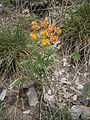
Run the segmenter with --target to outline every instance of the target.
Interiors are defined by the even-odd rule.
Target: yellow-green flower
[[[41,27],[37,25],[33,25],[32,28],[32,30],[39,30],[40,28]]]
[[[44,20],[41,24],[41,27],[47,28],[48,26],[48,20]]]
[[[48,34],[47,30],[43,30],[40,32],[40,36],[42,39],[47,38]]]
[[[31,32],[30,35],[31,40],[36,40],[37,38],[37,34],[35,32]]]
[[[37,26],[37,22],[35,21],[33,21],[32,24],[32,26]]]
[[[50,44],[50,40],[48,39],[44,39],[41,41],[41,45],[44,46],[48,46]]]
[[[60,27],[56,27],[56,32],[59,36],[61,33],[61,28]]]
[[[48,26],[48,31],[49,33],[53,32],[54,28],[54,25],[53,24]]]

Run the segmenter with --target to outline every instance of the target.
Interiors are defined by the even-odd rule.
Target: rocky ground
[[[84,92],[84,86],[86,83],[90,84],[90,61],[88,65],[83,63],[81,65],[77,64],[71,64],[70,57],[62,54],[61,53],[58,62],[57,60],[57,64],[56,68],[53,69],[53,66],[52,68],[48,68],[48,70],[50,69],[50,74],[47,78],[46,81],[43,81],[43,87],[40,83],[36,83],[30,80],[25,82],[23,85],[24,86],[20,86],[14,89],[10,89],[10,86],[9,86],[12,80],[10,80],[0,81],[0,101],[4,101],[4,111],[10,115],[10,120],[12,120],[12,116],[15,120],[18,115],[20,118],[20,120],[47,120],[47,118],[43,118],[42,113],[43,112],[48,111],[46,107],[44,107],[50,104],[50,105],[57,104],[59,109],[63,108],[63,106],[67,106],[68,109],[71,114],[72,118],[72,120],[90,120],[90,98],[87,97]],[[30,16],[29,10],[27,9],[22,11],[22,13],[17,12],[17,11],[13,5],[11,5],[4,7],[1,4],[0,6],[0,28],[3,24],[3,26],[7,26],[17,20],[17,19],[20,15],[25,16]],[[49,14],[51,16],[53,12],[51,8],[51,10]],[[52,116],[50,116],[49,120],[52,120]],[[55,16],[57,14],[55,10],[54,12]],[[55,21],[53,18],[53,22],[57,23]],[[1,118],[0,120],[3,118],[1,116]],[[67,119],[70,120],[70,118]]]
[[[46,111],[44,110],[43,109],[43,104],[45,104],[45,102],[52,105],[54,103],[56,103],[61,109],[63,106],[67,106],[71,114],[73,120],[89,120],[90,118],[90,98],[86,97],[83,90],[84,88],[85,83],[89,82],[90,78],[90,73],[88,69],[88,71],[84,71],[85,67],[83,66],[79,67],[82,69],[77,70],[75,66],[71,66],[66,57],[64,57],[64,58],[60,60],[56,69],[51,76],[47,78],[47,81],[43,81],[43,88],[40,88],[40,84],[36,84],[32,81],[27,81],[20,87],[16,89],[9,89],[8,83],[7,85],[5,80],[5,82],[4,85],[1,81],[0,89],[1,91],[0,98],[2,102],[5,98],[6,105],[5,107],[9,109],[10,115],[13,111],[13,114],[19,115],[21,117],[26,120],[38,120],[40,117],[40,111]],[[45,119],[40,119],[43,120]]]

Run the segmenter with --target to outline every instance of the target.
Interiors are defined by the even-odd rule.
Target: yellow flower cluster
[[[31,32],[30,35],[31,40],[36,40],[37,38],[37,34],[35,32]]]
[[[48,28],[48,32],[51,33],[52,33],[54,29],[54,25],[49,25]]]
[[[44,20],[41,24],[41,27],[47,28],[48,26],[48,20]]]
[[[48,39],[42,39],[41,44],[43,46],[48,46],[50,44],[50,40]]]
[[[33,21],[32,24],[32,30],[39,30],[40,28],[40,26],[38,26],[36,21]]]
[[[58,40],[58,36],[53,36],[52,34],[50,41],[51,39],[51,43],[59,41]]]
[[[41,41],[40,42],[42,46],[47,46],[51,43],[59,41],[58,40],[58,38],[61,33],[61,28],[60,27],[56,27],[52,24],[49,25],[48,22],[48,20],[44,20],[43,22],[42,20],[40,27],[36,21],[33,21],[32,24],[32,33],[31,31],[30,36],[31,40],[37,40],[38,38],[39,37]]]
[[[59,36],[61,34],[61,30],[60,27],[58,27],[56,28],[56,32]]]
[[[40,33],[40,37],[43,38],[47,38],[48,34],[47,30],[42,30]]]

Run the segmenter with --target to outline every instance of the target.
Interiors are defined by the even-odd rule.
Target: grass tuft
[[[85,60],[87,59],[88,61],[89,53],[89,47],[90,43],[89,38],[90,32],[89,34],[90,28],[90,3],[86,2],[88,1],[83,1],[81,5],[77,5],[77,6],[74,10],[72,9],[68,11],[70,12],[66,13],[70,16],[66,18],[64,22],[64,30],[62,39],[63,39],[64,44],[64,48],[67,52],[68,51],[69,54],[75,53],[76,51],[79,52],[80,56],[80,60]]]
[[[90,83],[86,83],[88,84],[85,84],[84,88],[84,92],[86,96],[90,98]]]
[[[12,76],[13,73],[14,75],[17,71],[18,65],[16,64],[24,54],[23,52],[25,48],[26,44],[26,36],[23,30],[20,26],[16,26],[16,28],[11,30],[12,29],[3,28],[1,29],[0,34],[0,77],[6,78],[7,77]]]

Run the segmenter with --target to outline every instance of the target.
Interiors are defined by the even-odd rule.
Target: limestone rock
[[[82,119],[86,120],[90,120],[90,107],[83,106],[81,107],[83,111],[82,117],[81,115]]]
[[[47,93],[44,94],[44,99],[50,102],[54,102],[54,95],[50,95]]]
[[[34,88],[32,87],[28,89],[30,90],[27,92],[28,100],[28,102],[30,106],[36,106],[36,105],[38,102],[37,94]]]
[[[0,96],[0,100],[3,101],[6,96],[7,89],[5,89],[1,92]]]
[[[30,110],[27,110],[22,112],[24,113],[22,114],[26,115],[30,114]]]
[[[75,102],[77,99],[77,95],[73,95],[73,97],[72,97]]]
[[[77,105],[78,106],[74,105],[72,106],[70,112],[71,110],[71,115],[73,120],[78,120],[80,117],[82,113],[82,111],[81,107]]]

